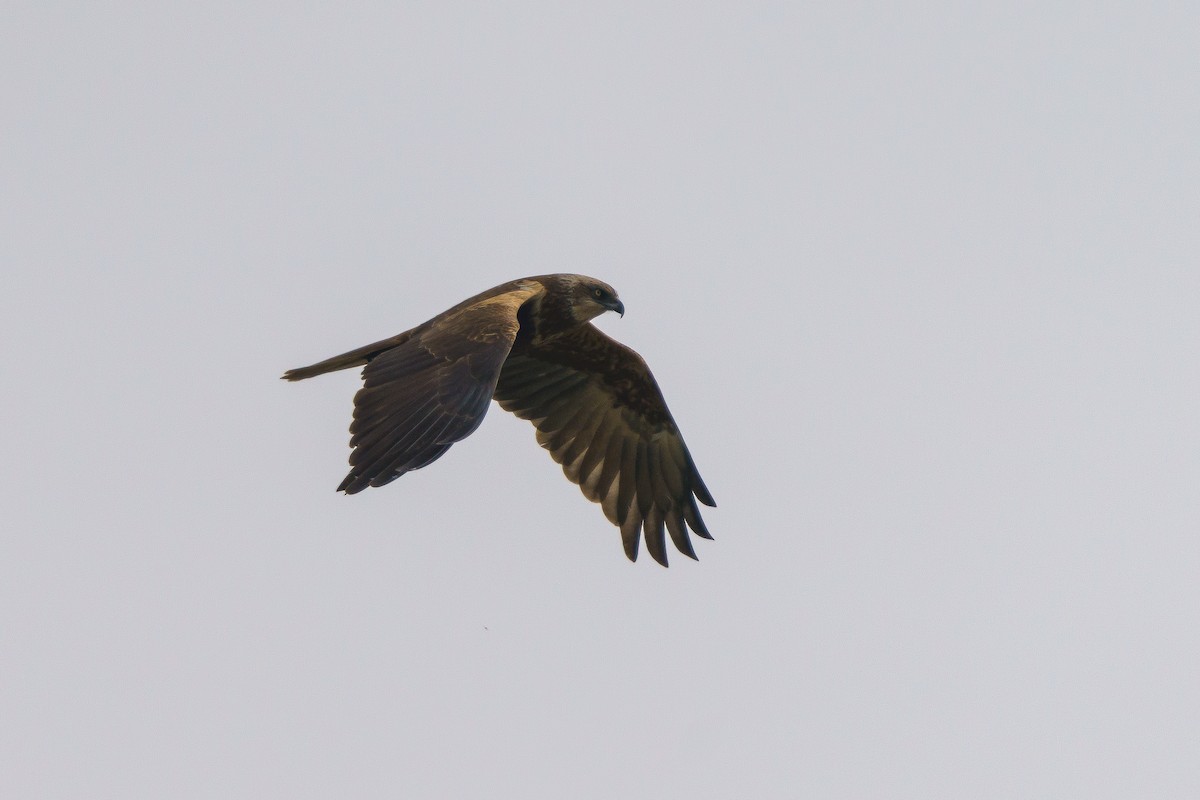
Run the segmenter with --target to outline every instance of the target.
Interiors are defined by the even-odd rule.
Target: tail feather
[[[397,336],[367,345],[307,366],[288,370],[280,378],[290,381],[298,381],[326,373],[364,365],[381,353],[406,342],[411,332],[406,332]]]

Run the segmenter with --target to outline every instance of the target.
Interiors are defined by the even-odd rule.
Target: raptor
[[[666,534],[682,554],[697,558],[687,530],[711,540],[696,503],[715,506],[650,370],[637,353],[601,332],[590,321],[606,311],[625,312],[622,302],[610,285],[583,275],[553,274],[514,280],[478,294],[408,331],[282,375],[291,382],[338,370],[362,366],[363,387],[355,395],[349,472],[337,489],[350,494],[389,483],[409,471],[429,465],[479,426],[491,401],[535,425],[537,441],[620,531],[626,556],[635,561],[642,537],[653,560],[667,567]]]

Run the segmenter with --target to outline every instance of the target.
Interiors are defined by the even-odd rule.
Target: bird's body
[[[349,473],[338,488],[349,494],[390,482],[410,470],[426,466],[478,427],[491,400],[535,425],[538,440],[590,500],[600,503],[608,519],[620,527],[626,555],[635,561],[642,534],[653,559],[666,566],[664,527],[679,551],[696,558],[686,528],[710,539],[695,501],[714,506],[653,377],[640,355],[599,331],[589,320],[608,310],[625,310],[610,286],[586,276],[557,274],[515,280],[474,296],[411,330],[309,366],[288,371],[283,377],[291,381],[362,365],[364,386],[355,396]]]

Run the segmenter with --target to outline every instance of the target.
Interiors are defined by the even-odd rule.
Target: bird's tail
[[[383,352],[401,344],[409,338],[409,332],[355,349],[308,366],[287,370],[281,378],[290,381],[298,381],[326,373],[364,365],[373,358]]]

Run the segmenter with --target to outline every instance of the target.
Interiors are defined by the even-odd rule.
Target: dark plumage
[[[589,320],[611,309],[623,315],[623,305],[609,285],[583,275],[555,274],[511,281],[475,296],[409,331],[306,367],[287,371],[282,378],[293,381],[363,364],[363,388],[355,395],[349,473],[337,488],[351,495],[369,486],[382,486],[409,471],[430,464],[478,427],[491,400],[535,425],[538,440],[590,500],[600,503],[608,519],[620,528],[626,556],[636,561],[641,535],[652,558],[667,566],[664,529],[680,552],[696,559],[687,529],[710,540],[695,501],[714,506],[651,372],[638,354],[602,333]]]

